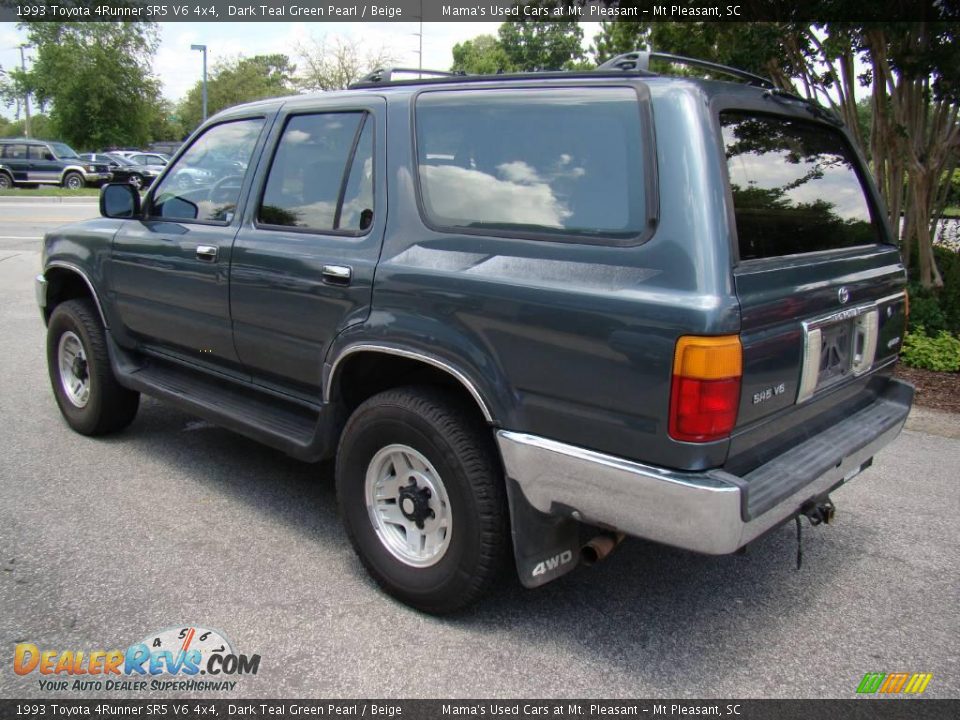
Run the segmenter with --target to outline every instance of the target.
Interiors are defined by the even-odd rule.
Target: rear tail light
[[[670,404],[669,433],[673,439],[689,442],[709,442],[727,437],[735,426],[739,405],[742,371],[742,348],[738,335],[717,337],[684,336],[678,340],[675,352]]]

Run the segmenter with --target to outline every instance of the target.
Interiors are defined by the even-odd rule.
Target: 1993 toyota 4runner
[[[134,419],[143,392],[306,461],[335,457],[338,501],[348,536],[369,572],[386,591],[425,612],[449,612],[476,600],[514,556],[521,583],[536,587],[575,568],[590,532],[583,558],[602,556],[623,533],[703,553],[728,554],[792,518],[830,519],[830,492],[862,470],[900,431],[912,402],[913,388],[891,378],[906,320],[905,270],[865,165],[832,115],[741,71],[724,69],[746,83],[657,76],[635,52],[588,72],[397,80],[384,70],[345,92],[281,98],[232,108],[210,119],[187,142],[144,199],[124,183],[103,188],[100,218],[48,233],[36,292],[48,330],[49,373],[57,403],[72,429],[92,436],[120,430]],[[172,181],[185,171],[204,181],[185,190]]]

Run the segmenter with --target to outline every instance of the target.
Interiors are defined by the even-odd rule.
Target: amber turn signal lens
[[[684,336],[678,340],[675,352],[670,404],[669,433],[674,439],[689,442],[709,442],[727,437],[734,428],[738,411],[742,372],[742,346],[738,335],[717,337]]]

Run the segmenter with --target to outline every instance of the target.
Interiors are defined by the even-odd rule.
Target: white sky
[[[358,39],[374,48],[382,46],[389,48],[400,66],[416,67],[418,63],[418,22],[359,23],[229,22],[210,23],[194,22],[159,23],[161,31],[161,43],[154,62],[154,72],[162,80],[164,96],[176,102],[201,78],[201,54],[190,50],[190,44],[206,44],[208,48],[208,65],[212,67],[219,59],[273,53],[285,53],[296,63],[294,48],[297,42],[313,36],[338,35]],[[495,35],[500,23],[448,22],[450,23],[423,23],[423,68],[448,70],[452,63],[452,47],[457,43],[484,33]],[[0,23],[0,65],[5,69],[20,65],[19,47],[26,35],[18,29],[15,23]],[[600,23],[581,23],[584,30],[584,46],[589,45],[600,28]],[[0,108],[0,113],[12,119],[16,108]]]

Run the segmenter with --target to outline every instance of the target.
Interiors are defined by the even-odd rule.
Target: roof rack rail
[[[443,77],[452,77],[465,75],[466,73],[462,71],[449,71],[431,70],[415,68],[393,67],[389,68],[379,68],[374,70],[352,85],[376,84],[393,82],[395,74],[413,74]]]
[[[599,69],[619,69],[625,71],[636,71],[649,72],[649,64],[651,59],[662,60],[681,65],[685,65],[724,74],[744,80],[749,84],[768,89],[775,89],[775,85],[770,79],[736,68],[699,59],[666,53],[639,50],[618,55],[598,66]]]

